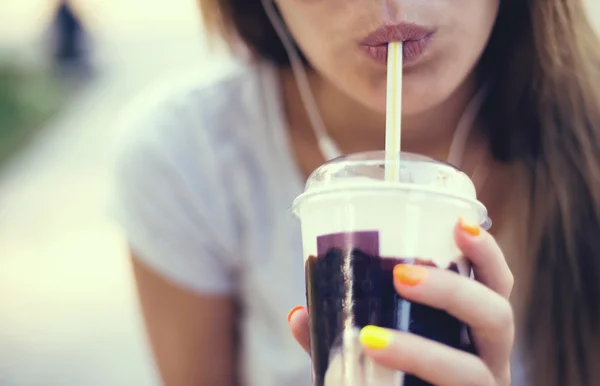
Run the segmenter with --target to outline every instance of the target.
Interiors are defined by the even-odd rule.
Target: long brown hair
[[[520,339],[521,358],[529,373],[530,384],[538,386],[567,386],[600,385],[600,44],[590,24],[581,0],[502,0],[496,26],[481,63],[483,72],[494,77],[495,81],[484,111],[490,124],[489,138],[494,157],[505,162],[517,162],[525,166],[528,184],[528,203],[526,233],[523,242],[524,258],[517,270],[521,275],[516,279],[525,282],[520,303],[522,313]]]
[[[518,293],[521,312],[519,351],[529,376],[529,384],[537,386],[577,386],[600,385],[600,255],[600,216],[600,45],[588,21],[582,0],[500,0],[500,8],[495,27],[479,67],[487,82],[492,77],[491,91],[483,109],[487,124],[491,150],[497,160],[524,166],[527,184],[527,208],[522,260],[516,270],[522,291]],[[289,65],[287,55],[266,16],[259,0],[198,0],[208,29],[219,34],[237,48],[240,41],[255,56],[282,66]]]

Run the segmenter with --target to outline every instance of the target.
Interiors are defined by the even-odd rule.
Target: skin
[[[226,296],[197,295],[173,285],[138,261],[132,253],[133,270],[147,332],[164,386],[198,386],[202,385],[229,386],[235,385],[234,344],[234,330],[235,310],[233,298]]]
[[[464,255],[468,256],[473,266],[475,281],[444,270],[426,268],[427,272],[421,283],[408,285],[395,279],[395,287],[398,294],[409,300],[447,311],[470,326],[473,339],[479,355],[475,356],[405,332],[391,331],[393,337],[390,345],[382,349],[365,348],[366,354],[381,364],[416,376],[438,386],[461,386],[468,385],[489,386],[510,385],[510,354],[514,338],[514,320],[511,306],[508,300],[512,290],[514,280],[502,252],[492,236],[483,230],[476,237],[457,225],[454,239]],[[308,353],[309,349],[308,310],[304,307],[294,311],[289,317],[290,329],[298,342]]]
[[[385,122],[386,68],[365,55],[358,45],[366,36],[383,25],[401,22],[413,23],[433,31],[432,40],[423,56],[403,69],[403,142],[406,149],[430,153],[438,147],[447,151],[448,142],[465,107],[478,86],[475,81],[473,71],[488,41],[498,10],[499,0],[435,0],[429,1],[413,0],[383,1],[349,0],[306,1],[296,0],[275,0],[280,12],[293,37],[316,70],[312,79],[312,87],[329,133],[341,146],[367,142],[365,146],[381,148]]]
[[[385,67],[376,63],[361,51],[358,44],[365,36],[387,22],[410,22],[422,25],[434,31],[433,38],[424,55],[404,68],[402,149],[445,160],[454,130],[468,103],[478,88],[474,71],[491,32],[500,0],[403,0],[382,2],[362,0],[275,0],[285,23],[314,68],[309,74],[309,83],[329,134],[344,152],[357,152],[383,148],[385,128]],[[509,375],[508,354],[512,345],[513,319],[507,299],[512,287],[512,276],[493,237],[484,232],[474,240],[457,231],[457,242],[476,267],[477,282],[431,270],[420,285],[409,288],[398,283],[395,289],[408,299],[446,309],[473,328],[480,358],[448,349],[418,338],[395,333],[396,338],[387,349],[366,352],[388,366],[413,373],[440,385],[507,385]],[[150,340],[165,386],[236,385],[234,328],[236,317],[233,297],[194,294],[175,286],[143,266],[132,256],[135,277]],[[280,74],[284,105],[293,155],[305,176],[325,161],[320,153],[291,71],[283,69]],[[495,221],[494,229],[501,229],[500,214],[505,212],[503,199],[511,180],[511,171],[491,161],[487,164],[492,178],[478,194]],[[474,130],[466,146],[462,169],[469,175],[487,154],[486,142]],[[308,338],[306,309],[292,314],[291,329],[302,346],[307,348]],[[462,370],[458,375],[448,364],[459,365]]]

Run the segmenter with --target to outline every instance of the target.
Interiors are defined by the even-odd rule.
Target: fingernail
[[[424,267],[413,265],[398,264],[394,268],[393,273],[394,279],[403,284],[411,286],[415,286],[422,282],[427,275],[427,271]]]
[[[472,236],[479,236],[481,231],[481,229],[479,225],[474,223],[471,223],[461,218],[460,220],[459,218],[459,225],[462,230],[468,234]]]
[[[288,314],[287,318],[288,322],[290,322],[293,315],[293,314],[299,310],[305,308],[302,306],[297,306],[293,308],[292,309]]]
[[[359,337],[361,343],[366,347],[372,349],[383,349],[387,347],[391,342],[393,337],[392,332],[386,329],[380,327],[374,326],[365,326],[361,331]]]

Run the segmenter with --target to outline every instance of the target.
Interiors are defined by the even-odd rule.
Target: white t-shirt
[[[144,103],[142,111],[134,108],[127,125],[132,125],[133,133],[119,159],[117,170],[117,213],[132,248],[141,261],[170,281],[192,292],[207,294],[231,294],[238,297],[243,307],[239,321],[241,330],[241,373],[244,386],[310,386],[310,367],[308,358],[291,336],[286,318],[288,311],[296,305],[305,304],[305,287],[300,228],[291,211],[292,200],[302,191],[304,179],[296,165],[289,145],[277,72],[273,67],[261,64],[239,69],[226,78],[208,85],[188,84],[185,88],[163,95],[152,104]],[[520,384],[521,369],[513,365],[514,385]]]
[[[189,85],[150,104],[143,102],[144,110],[134,109],[127,122],[135,132],[127,141],[117,165],[117,216],[127,235],[129,243],[141,261],[170,281],[192,292],[207,294],[233,294],[239,297],[242,307],[240,322],[242,344],[241,371],[245,386],[310,386],[309,359],[291,336],[286,316],[293,306],[305,303],[305,288],[299,223],[291,212],[292,201],[303,190],[303,178],[291,155],[283,113],[276,69],[263,64],[238,70],[227,78],[209,85]]]

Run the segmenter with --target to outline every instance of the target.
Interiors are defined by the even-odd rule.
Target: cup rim
[[[382,183],[376,187],[370,186],[365,186],[358,183],[348,183],[337,187],[318,190],[306,191],[302,193],[293,201],[291,210],[296,217],[300,218],[299,211],[299,207],[308,200],[318,196],[323,197],[343,192],[352,194],[354,193],[374,191],[391,193],[396,192],[401,192],[403,193],[410,192],[440,196],[451,199],[461,201],[472,207],[479,215],[478,223],[484,230],[488,230],[492,226],[492,221],[488,215],[487,208],[478,200],[443,191],[432,187],[415,185],[409,183],[396,182],[392,183]]]

